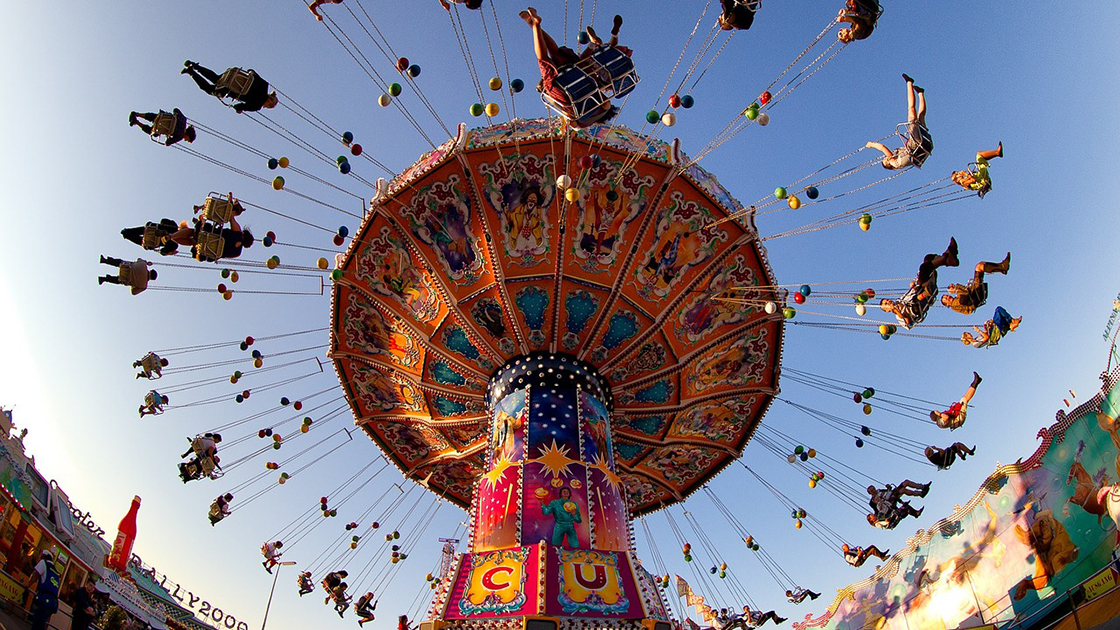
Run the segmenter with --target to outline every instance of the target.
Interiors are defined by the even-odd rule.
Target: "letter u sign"
[[[607,583],[607,576],[605,567],[598,564],[583,563],[573,566],[575,579],[581,586],[589,591],[597,591],[603,588]],[[593,569],[590,579],[587,575],[587,568]]]

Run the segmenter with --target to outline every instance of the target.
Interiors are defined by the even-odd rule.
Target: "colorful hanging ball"
[[[862,448],[864,445],[863,439],[857,438],[856,437],[855,444],[857,448]]]
[[[303,405],[301,401],[294,401],[293,406],[294,410],[299,411],[301,410]]]
[[[870,428],[866,426],[861,426],[860,430],[862,435],[866,436],[870,436],[872,432]]]
[[[228,290],[222,294],[224,300],[231,300],[233,295],[233,291],[232,290]]]
[[[690,95],[685,95],[681,97],[681,107],[688,109],[692,107],[695,102],[694,98]]]
[[[336,165],[340,165],[343,163],[348,162],[348,158],[343,155],[341,155],[336,158]]]
[[[348,227],[342,224],[337,231],[337,235],[344,238],[348,236],[349,232]]]
[[[572,182],[571,177],[565,174],[559,176],[556,181],[556,187],[562,190],[566,189],[571,186]]]
[[[715,575],[716,574],[718,573],[718,569],[716,566],[712,566],[709,570],[711,574]]]
[[[399,72],[404,72],[408,68],[409,64],[409,60],[404,57],[400,57],[396,63],[396,67]]]
[[[692,561],[692,556],[689,554],[684,556],[684,560],[689,563]]]
[[[378,529],[380,526],[379,522],[375,522],[377,521],[371,523],[371,529]]]
[[[565,198],[570,202],[576,202],[580,197],[580,190],[577,188],[568,188],[565,192]]]
[[[797,460],[797,455],[793,454],[791,454],[787,456],[787,462],[790,464],[794,464]]]
[[[322,270],[328,269],[329,261],[324,257],[320,257],[317,261],[317,267]]]
[[[350,548],[354,551],[357,547],[357,543],[355,542],[351,542],[350,544]]]
[[[869,288],[864,291],[864,293],[870,298],[874,298],[876,294],[875,290],[870,288]]]
[[[247,399],[250,398],[251,392],[252,391],[247,389],[242,392],[243,397]]]
[[[282,406],[286,406],[290,404],[290,400],[286,397],[281,397],[280,399],[280,403]]]
[[[809,487],[812,489],[816,487],[817,485],[817,481],[815,478],[811,478],[808,482]]]
[[[336,246],[342,246],[344,243],[344,238],[336,234],[332,239],[332,243]]]
[[[768,125],[770,121],[769,115],[765,113],[760,113],[757,119],[758,124],[763,127]]]
[[[240,403],[244,402],[244,397],[240,394],[239,394],[235,396],[235,402]]]
[[[513,93],[520,93],[524,88],[524,81],[519,78],[515,78],[510,81],[510,88]]]
[[[872,398],[875,394],[875,390],[872,388],[866,388],[862,393],[863,398],[867,399],[868,398]]]
[[[278,166],[285,169],[289,167],[290,162],[289,158],[285,157],[278,158]]]
[[[855,311],[857,315],[863,317],[866,313],[866,306],[863,304],[857,304],[855,307]]]
[[[334,517],[337,516],[337,510],[335,509],[331,509],[330,512],[330,516]]]
[[[345,175],[351,173],[351,165],[347,162],[343,162],[338,165],[338,169],[341,174]]]
[[[500,90],[502,87],[502,80],[498,77],[494,77],[489,80],[488,85],[491,90],[496,91]]]
[[[277,175],[272,182],[272,187],[276,190],[282,190],[285,182],[283,177]]]
[[[282,474],[278,479],[278,483],[281,485],[285,484],[288,478]]]
[[[811,448],[807,450],[807,453],[810,458],[815,458],[817,454],[817,453],[816,449]]]
[[[726,571],[720,571],[719,576],[721,579],[725,579],[726,577]]]
[[[353,141],[354,137],[353,133],[349,131],[344,131],[341,136],[341,140],[343,144],[349,146]]]
[[[378,98],[378,104],[382,107],[387,107],[391,102],[391,98],[389,94],[383,93]]]
[[[492,102],[487,104],[485,108],[485,112],[488,117],[494,117],[498,115],[500,110],[498,104]]]
[[[772,96],[769,91],[764,91],[759,97],[759,101],[761,105],[766,105],[770,101]]]
[[[305,434],[309,432],[310,427],[307,425],[301,425],[299,430],[300,432]]]
[[[580,45],[586,45],[590,43],[590,36],[584,31],[580,31],[577,35],[577,43]]]
[[[869,231],[871,225],[870,222],[861,222],[860,221],[859,226],[862,231]]]
[[[281,443],[279,442],[274,442],[272,446],[273,449],[275,450],[279,450],[281,447]]]
[[[274,240],[271,238],[267,236],[265,236],[262,240],[263,245],[266,247],[270,247],[274,244]]]
[[[660,114],[655,110],[650,110],[646,115],[646,119],[648,123],[652,124],[656,124],[660,118]]]
[[[810,296],[812,291],[810,285],[804,284],[799,287],[799,291],[802,295],[806,297]]]
[[[802,304],[805,302],[805,298],[803,294],[799,292],[795,292],[793,296],[794,301],[798,304]]]
[[[472,116],[477,117],[481,116],[484,111],[483,105],[479,103],[475,103],[470,106],[469,111]]]
[[[309,417],[304,417],[302,423],[304,425],[311,425],[313,422],[311,418]]]
[[[767,301],[764,306],[764,311],[768,314],[772,314],[776,313],[778,308],[776,303],[772,301]]]
[[[805,446],[799,445],[795,447],[794,452],[796,454],[800,455],[805,450]]]
[[[361,155],[363,150],[362,146],[356,143],[351,146],[351,154],[356,157]]]
[[[866,303],[869,299],[869,296],[865,292],[861,292],[855,296],[856,302],[862,304]]]
[[[400,95],[402,91],[402,86],[398,83],[392,83],[389,87],[389,92],[390,96],[395,97]]]
[[[686,555],[687,554],[689,553],[691,549],[691,545],[689,543],[685,543],[683,547],[683,551]]]
[[[337,268],[331,271],[331,279],[336,282],[342,279],[343,275],[342,269],[337,269]]]
[[[232,271],[230,275],[230,281],[236,283],[239,279],[239,275],[236,271]]]
[[[744,112],[745,117],[751,120],[756,120],[759,114],[757,108],[749,107]]]
[[[808,454],[806,453],[801,453],[798,457],[803,462],[808,460]]]
[[[601,156],[597,153],[591,155],[592,161],[592,167],[598,167],[601,163]],[[608,192],[608,200],[611,192],[615,192],[613,190]],[[615,193],[615,198],[617,198],[617,193]]]
[[[269,170],[275,170],[279,165],[278,160],[274,158],[270,158],[267,162],[267,166]]]
[[[670,106],[674,108],[679,108],[681,104],[681,99],[679,95],[675,94],[670,96],[668,101]]]
[[[878,328],[879,331],[881,335],[888,335],[889,333],[889,329],[887,324],[881,324]]]
[[[866,415],[870,415],[872,412],[872,406],[869,404],[864,403],[863,408],[863,413]]]
[[[783,315],[785,319],[793,319],[796,315],[796,310],[791,307],[787,307],[783,309]]]
[[[806,196],[811,200],[814,200],[818,198],[819,194],[819,190],[816,187],[810,186],[805,189]]]
[[[238,370],[233,373],[234,378],[240,379],[243,374],[242,372]]]
[[[592,168],[593,164],[592,158],[589,156],[581,156],[578,161],[580,168],[584,169],[588,169]]]
[[[661,121],[664,126],[669,127],[674,126],[676,122],[676,115],[671,112],[667,112],[661,116]]]
[[[274,258],[270,258],[266,260],[266,267],[269,269],[276,269],[278,266],[278,260]]]
[[[823,480],[825,477],[825,473],[821,471],[818,471],[817,474],[818,479]]]
[[[220,293],[225,293],[227,290],[227,285],[223,283],[219,283],[217,286],[217,291]]]
[[[244,351],[247,350],[248,346],[245,342],[241,342],[240,346],[240,350]]]
[[[418,77],[421,73],[421,68],[419,65],[413,64],[408,67],[408,75],[413,78]]]
[[[262,367],[264,361],[260,358],[256,358],[254,361],[254,367],[258,368]]]
[[[861,394],[857,392],[853,394],[853,401],[857,403],[861,403],[862,402],[862,398]]]
[[[278,443],[283,441],[283,436],[279,433],[274,433],[272,436],[273,440]]]
[[[775,188],[774,193],[774,197],[779,200],[787,198],[787,192],[786,188],[780,186]]]
[[[393,531],[392,534],[393,539],[399,539],[400,537],[400,535],[398,531]]]

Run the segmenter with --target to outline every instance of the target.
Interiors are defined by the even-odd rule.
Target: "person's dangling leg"
[[[979,159],[991,160],[992,159],[1003,157],[1003,151],[1002,142],[1000,142],[996,150],[992,150],[977,152],[976,156]]]
[[[216,88],[215,82],[209,80],[198,71],[200,67],[194,66],[184,68],[183,73],[191,77],[201,90],[208,94],[213,95]]]
[[[918,116],[916,108],[914,83],[912,78],[903,72],[903,77],[906,83],[907,99],[907,111],[908,113],[907,122],[914,122],[918,120]]]
[[[114,267],[118,267],[124,263],[124,261],[118,258],[104,256],[100,256],[100,263],[103,264],[109,265]]]
[[[220,75],[212,70],[197,64],[193,64],[192,69],[206,79],[215,85],[220,79]]]
[[[977,263],[976,272],[977,281],[982,281],[984,273],[1001,273],[1006,275],[1009,270],[1010,260],[1010,252],[1008,252],[1004,260],[998,263],[986,262]]]
[[[608,43],[609,46],[617,46],[618,42],[618,37],[621,26],[623,24],[623,20],[622,16],[616,14],[613,19],[613,23],[611,33],[611,38]]]
[[[926,127],[926,103],[924,95],[924,89],[914,86],[913,91],[916,92],[918,104],[916,120],[921,127]]]

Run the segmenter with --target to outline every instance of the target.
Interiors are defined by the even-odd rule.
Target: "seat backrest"
[[[224,88],[229,92],[231,96],[242,96],[247,93],[253,81],[253,75],[239,68],[229,68],[220,76],[216,86],[220,88]]]
[[[220,259],[225,247],[225,239],[219,234],[211,232],[199,232],[197,236],[196,253],[196,258],[201,261],[211,261]]]
[[[199,218],[204,221],[210,221],[216,224],[224,224],[229,222],[233,215],[233,205],[227,198],[210,196],[212,197],[207,197],[200,212]]]
[[[174,133],[176,126],[176,116],[172,113],[160,111],[157,115],[152,124],[151,136],[165,135],[169,136]]]

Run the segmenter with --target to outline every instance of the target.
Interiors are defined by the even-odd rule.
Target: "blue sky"
[[[141,251],[119,237],[119,229],[166,216],[181,219],[211,190],[225,191],[332,228],[357,221],[277,192],[171,149],[157,146],[126,125],[128,111],[178,107],[195,119],[368,197],[355,181],[342,179],[200,92],[179,70],[185,58],[213,67],[250,66],[334,127],[350,129],[368,153],[397,171],[430,147],[395,109],[376,107],[380,92],[298,1],[265,4],[205,1],[186,9],[171,3],[71,4],[22,3],[10,7],[0,33],[0,75],[10,94],[0,104],[0,184],[5,192],[0,248],[0,404],[14,407],[40,468],[110,531],[135,493],[144,497],[136,552],[172,577],[252,625],[259,622],[270,582],[259,566],[259,543],[379,454],[363,437],[212,529],[204,518],[211,498],[264,467],[257,461],[218,483],[180,484],[173,468],[186,436],[269,407],[275,398],[186,409],[139,421],[134,413],[147,386],[132,379],[130,364],[147,350],[326,327],[329,297],[239,295],[227,304],[215,293],[148,292],[135,298],[119,287],[97,287],[99,253],[133,258]],[[892,2],[873,38],[852,45],[777,108],[767,128],[751,127],[701,162],[741,201],[750,202],[889,132],[905,117],[904,70],[926,88],[936,152],[925,165],[859,199],[876,198],[946,176],[1002,139],[1008,156],[992,165],[996,189],[988,196],[878,220],[867,234],[851,226],[767,242],[770,260],[781,284],[910,277],[925,252],[940,251],[951,234],[960,242],[962,268],[942,275],[942,283],[965,280],[974,261],[1014,252],[1011,274],[991,279],[991,301],[1025,317],[1022,327],[998,348],[980,352],[952,342],[788,327],[784,365],[930,400],[953,401],[976,369],[985,377],[966,426],[951,436],[912,420],[870,418],[918,441],[977,444],[977,456],[943,473],[836,439],[814,445],[821,426],[777,403],[765,422],[875,478],[935,479],[924,517],[886,533],[869,528],[854,511],[822,493],[757,444],[748,447],[744,461],[853,542],[892,548],[966,499],[993,466],[1028,456],[1069,389],[1090,396],[1108,355],[1101,338],[1118,285],[1113,251],[1117,88],[1108,70],[1120,50],[1109,30],[1120,9],[1108,3],[1073,5],[1058,20],[1009,2],[970,9],[931,2]],[[698,103],[661,137],[680,137],[684,151],[695,153],[785,67],[839,9],[820,0],[769,1],[749,32],[737,34],[692,92]],[[395,50],[423,68],[418,84],[448,126],[469,118],[473,90],[447,17],[434,0],[402,3],[364,2]],[[785,510],[743,470],[732,468],[712,486],[801,585],[826,593],[868,574],[848,567],[804,531],[795,531]],[[622,34],[644,79],[619,120],[637,129],[653,105],[704,5],[698,2],[603,2],[584,5],[585,22],[594,5],[601,34],[616,10],[626,16]],[[701,495],[685,505],[731,553],[725,558],[756,603],[798,616],[824,608],[792,607]],[[414,602],[439,548],[435,537],[455,534],[464,513],[444,506],[383,594],[377,627],[388,627],[396,613],[386,601]],[[497,3],[504,46],[497,43],[488,1],[486,14],[501,75],[536,83],[531,41],[514,4]],[[390,468],[333,520],[289,554],[305,566],[400,476]],[[331,611],[294,595],[294,571],[285,568],[269,620],[270,628],[334,622]],[[244,222],[303,244],[330,248],[330,236],[260,214]],[[783,397],[859,421],[858,407],[787,382]],[[556,2],[538,6],[550,32],[574,40],[580,6]],[[219,281],[217,269],[160,268],[159,286],[211,287]],[[759,218],[761,234],[773,234],[850,206],[823,207]],[[483,81],[496,72],[478,17],[465,15],[469,42]],[[266,177],[262,161],[203,137],[194,147]],[[251,261],[276,253],[292,264],[314,264],[315,251],[252,249]],[[280,390],[296,399],[333,384],[329,372]],[[300,190],[353,211],[357,202],[328,189],[299,181]],[[436,143],[445,138],[438,125],[408,92],[403,98]],[[300,292],[318,283],[251,279],[242,282]],[[545,113],[528,89],[515,101],[522,117]],[[658,547],[673,571],[688,575],[673,542]],[[366,39],[356,39],[385,77],[396,74]],[[941,309],[930,324],[981,323]],[[313,346],[285,340],[261,348],[266,353]],[[183,401],[231,390],[217,386],[180,395]],[[324,8],[362,38],[341,6]],[[238,357],[235,351],[196,355],[215,362]],[[355,170],[368,179],[384,175],[363,161]],[[667,532],[663,515],[646,519],[653,531]],[[343,150],[319,135],[314,142],[327,151]],[[639,533],[639,558],[652,557]]]

